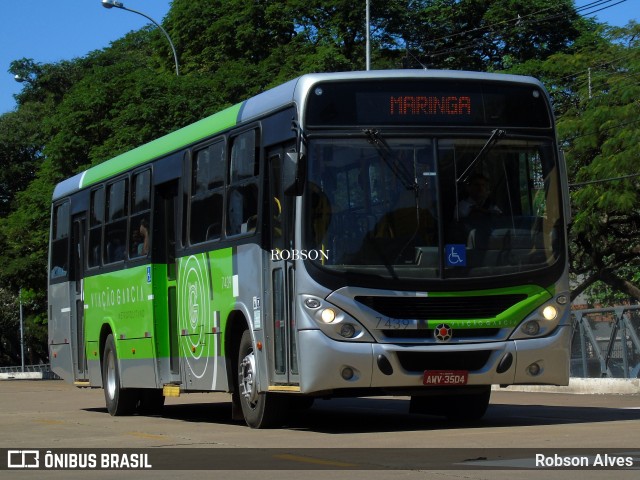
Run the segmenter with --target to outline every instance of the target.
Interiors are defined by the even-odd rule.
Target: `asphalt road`
[[[45,452],[62,453],[88,452],[99,456],[116,448],[128,453],[150,452],[154,470],[52,471],[0,470],[2,478],[167,478],[244,478],[259,475],[260,479],[305,479],[346,478],[355,480],[449,478],[477,479],[538,478],[588,479],[595,478],[637,478],[640,467],[640,395],[587,395],[493,391],[490,408],[481,422],[452,424],[441,418],[408,413],[408,398],[399,397],[317,400],[311,410],[293,413],[287,425],[279,430],[254,430],[230,419],[230,397],[225,394],[190,394],[168,399],[162,417],[112,417],[106,412],[102,390],[78,389],[61,381],[0,381],[0,447],[3,457],[8,455],[7,450],[36,449],[43,464]],[[536,462],[555,462],[567,462],[587,461],[589,469],[525,469]],[[596,457],[601,461],[606,453],[610,459],[633,463],[611,471],[594,464]],[[0,458],[0,467],[7,468],[8,458]]]

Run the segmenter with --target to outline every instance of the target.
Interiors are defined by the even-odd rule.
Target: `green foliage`
[[[621,295],[640,301],[638,282],[640,243],[638,239],[638,230],[640,226],[638,160],[640,156],[640,123],[637,115],[640,90],[637,77],[640,67],[639,39],[640,27],[635,21],[624,28],[613,28],[582,21],[577,24],[583,34],[567,51],[556,53],[543,60],[535,60],[522,63],[509,70],[511,73],[530,74],[538,77],[545,83],[554,100],[559,138],[567,160],[570,183],[575,183],[571,198],[574,217],[570,232],[571,271],[577,276],[573,297],[583,292],[592,297],[592,305],[602,301],[611,301]]]
[[[45,306],[40,295],[36,291],[22,290],[23,327],[25,363],[26,365],[39,363],[41,359],[47,359],[46,344],[47,330],[46,319],[34,312],[41,311]],[[0,365],[21,365],[20,323],[20,296],[0,286]]]
[[[0,365],[20,365],[20,347],[19,324],[19,305],[17,297],[4,288],[0,287]]]
[[[417,0],[410,3],[411,7],[403,36],[414,58],[431,68],[479,70],[502,70],[530,60],[542,60],[555,53],[567,50],[580,35],[580,24],[571,0],[497,0],[490,2],[482,0]]]

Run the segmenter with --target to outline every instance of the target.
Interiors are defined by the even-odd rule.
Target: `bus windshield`
[[[362,138],[311,138],[308,147],[308,181],[304,196],[304,249],[312,253],[307,257],[320,268],[330,272],[404,280],[493,277],[536,270],[555,264],[563,248],[559,176],[552,138],[520,138],[504,134],[481,137],[404,137],[387,135],[375,130],[364,130]]]

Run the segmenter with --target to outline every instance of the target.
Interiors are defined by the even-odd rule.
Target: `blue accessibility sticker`
[[[467,265],[466,248],[465,244],[446,244],[445,247],[445,257],[446,265],[450,267],[463,267]]]

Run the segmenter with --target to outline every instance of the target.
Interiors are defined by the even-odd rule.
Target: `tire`
[[[257,363],[250,332],[245,330],[240,341],[237,368],[237,390],[243,416],[247,425],[252,428],[271,428],[281,426],[285,416],[287,403],[285,398],[281,395],[265,393],[258,393],[257,388]]]
[[[138,394],[136,390],[132,389],[125,389],[121,388],[120,376],[118,364],[117,354],[113,337],[110,333],[106,340],[104,349],[102,371],[103,386],[105,394],[106,407],[110,415],[115,416],[129,415],[134,413],[138,400]]]
[[[458,422],[471,421],[476,421],[481,419],[486,412],[490,401],[491,390],[491,386],[486,386],[469,393],[462,393],[457,395],[411,396],[410,407],[410,413],[426,414],[444,416],[449,420]]]

